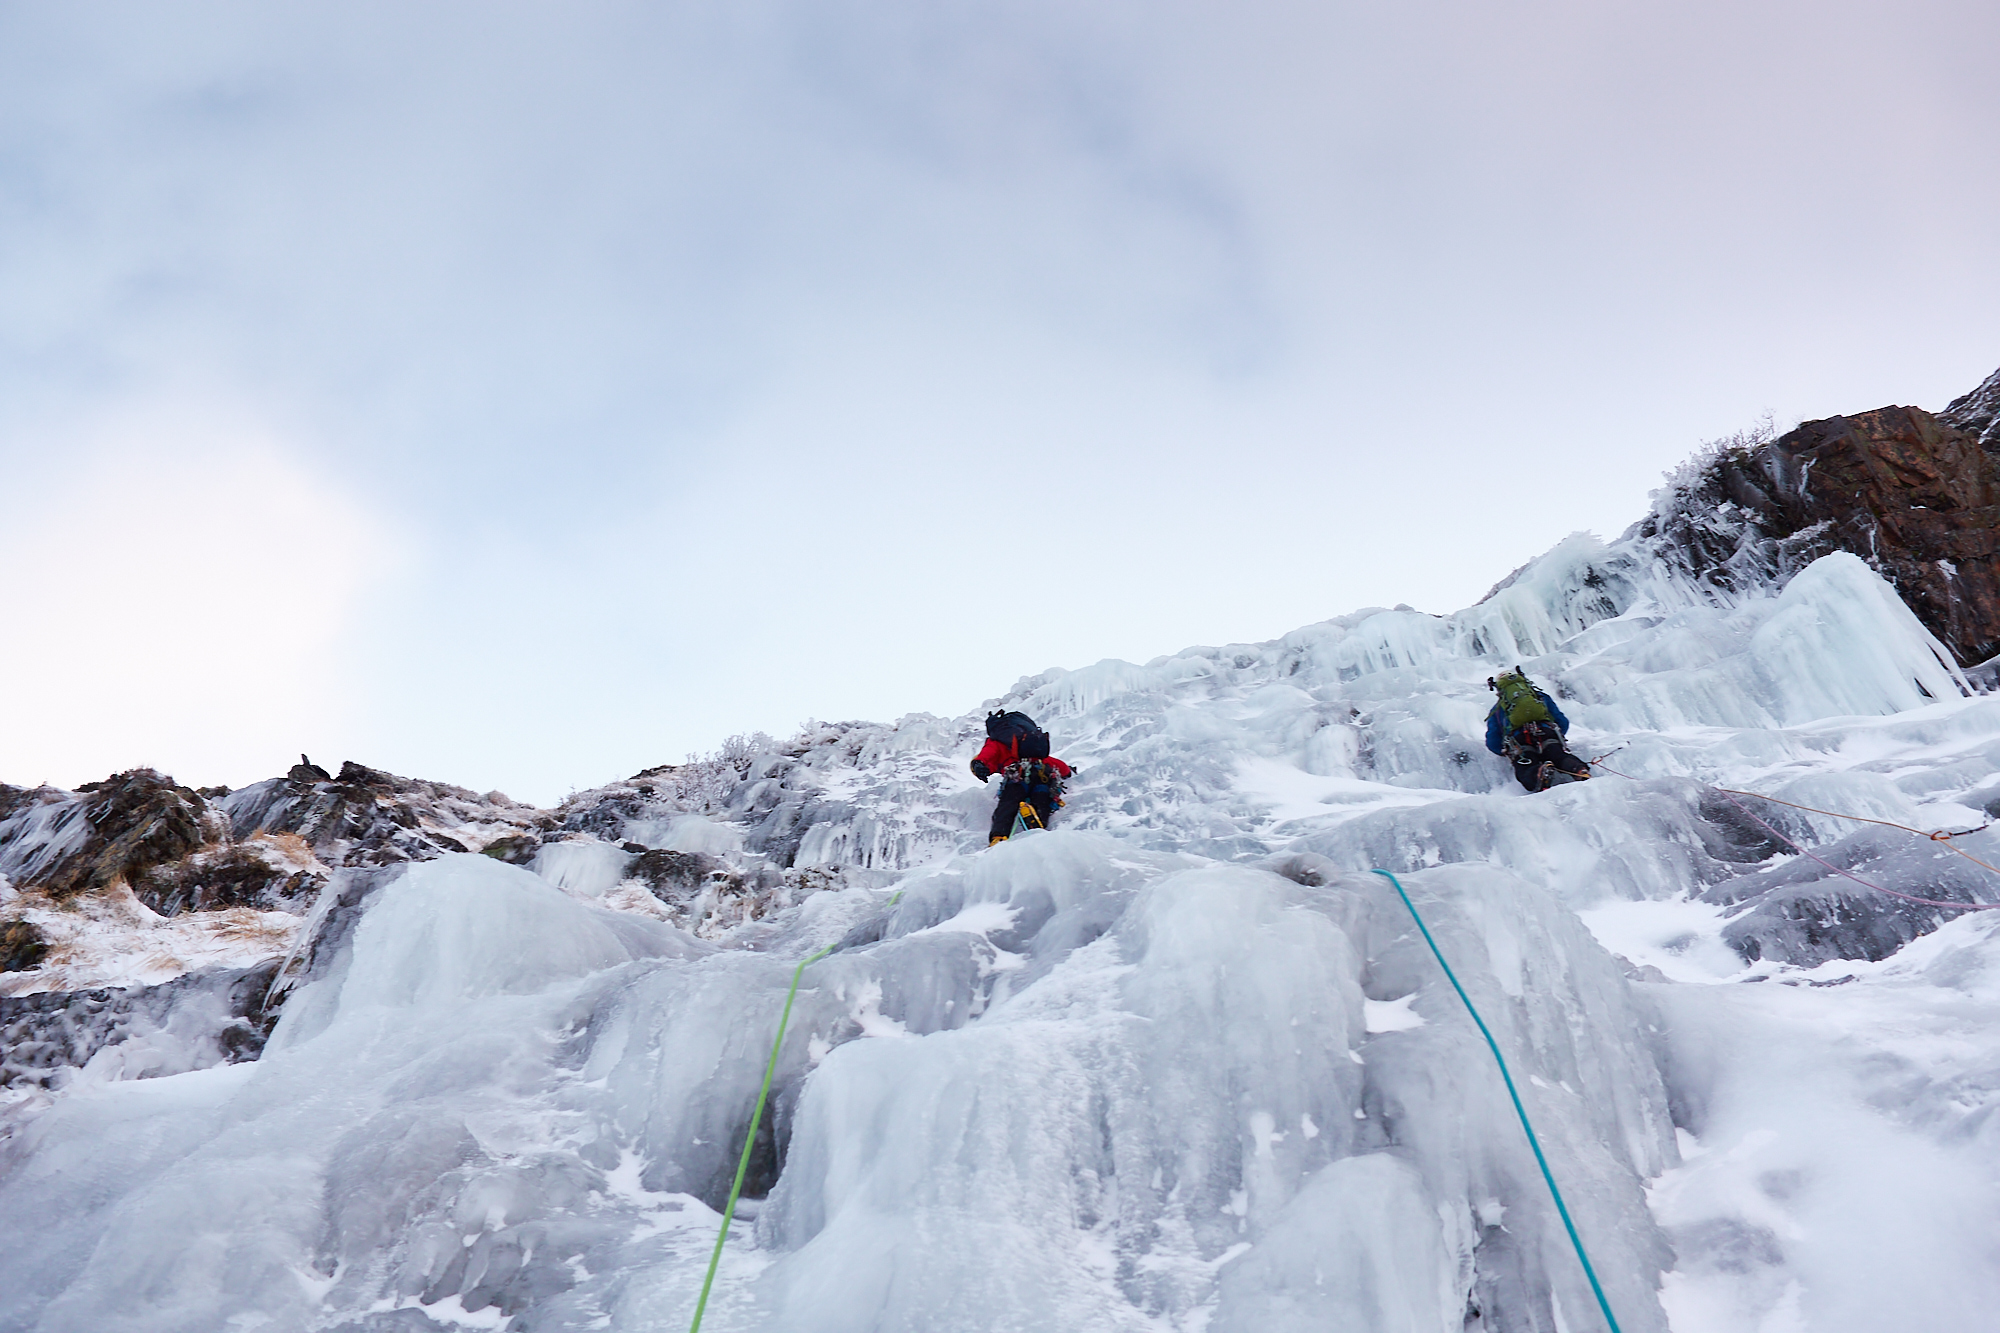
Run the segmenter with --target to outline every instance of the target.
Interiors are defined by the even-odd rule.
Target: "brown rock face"
[[[1747,577],[1784,577],[1832,550],[1846,550],[1866,560],[1892,584],[1928,628],[1967,666],[2000,655],[2000,459],[1973,434],[1915,407],[1887,407],[1805,423],[1761,447],[1726,453],[1713,462],[1682,508],[1649,519],[1644,534],[1663,537],[1697,576],[1722,588],[1735,587]],[[2000,397],[2000,372],[1952,407],[1973,426],[1984,399]]]
[[[1838,545],[1870,560],[1926,624],[1966,664],[1980,663],[2000,652],[2000,468],[1972,434],[1945,426],[1921,409],[1890,407],[1849,417],[1806,423],[1768,447],[1786,451],[1801,470],[1804,519],[1830,522],[1829,537]]]

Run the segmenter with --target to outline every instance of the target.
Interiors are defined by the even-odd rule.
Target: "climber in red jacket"
[[[1018,822],[1032,828],[1046,828],[1053,812],[1063,804],[1061,796],[1065,782],[1075,771],[1065,762],[1050,755],[1050,738],[1025,713],[996,710],[986,718],[988,740],[970,764],[971,772],[983,783],[997,772],[1004,779],[990,829],[989,845],[1008,839]]]

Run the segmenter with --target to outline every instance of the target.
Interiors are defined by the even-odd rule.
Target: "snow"
[[[912,936],[935,932],[961,931],[986,937],[997,931],[1004,931],[1012,929],[1019,914],[1019,910],[1003,903],[989,902],[970,903],[950,919],[914,932]]]
[[[1666,901],[1613,901],[1579,913],[1579,917],[1606,948],[1640,968],[1651,968],[1671,981],[1698,983],[1732,980],[1746,973],[1745,963],[1721,940],[1721,930],[1730,913],[1727,908],[1696,899],[1680,898]]]
[[[1418,995],[1414,993],[1397,1000],[1387,1001],[1364,1000],[1364,1027],[1369,1034],[1403,1031],[1422,1026],[1426,1020],[1411,1009]]]
[[[1673,1064],[1690,1100],[1695,1152],[1653,1186],[1654,1211],[1674,1236],[1681,1266],[1665,1292],[1678,1329],[1750,1333],[1773,1327],[1844,1330],[1895,1328],[1979,1329],[1993,1326],[1994,1235],[2000,1235],[2000,1161],[1991,1111],[1995,1071],[1993,1034],[2000,1019],[2000,937],[1989,918],[1959,920],[1906,950],[1928,960],[1861,967],[1873,976],[1830,988],[1803,977],[1755,986],[1652,988],[1671,1035]]]
[[[751,753],[699,812],[638,804],[601,838],[544,844],[531,870],[468,854],[419,864],[373,888],[350,932],[318,946],[260,1061],[162,1076],[87,1079],[0,1122],[0,1327],[77,1330],[685,1327],[796,966],[815,949],[843,944],[805,969],[705,1326],[714,1330],[1589,1330],[1602,1322],[1487,1048],[1378,866],[1396,872],[1502,1048],[1622,1326],[1632,1333],[1987,1329],[2000,1294],[2000,913],[1929,914],[1877,951],[1784,956],[1786,912],[1831,902],[1864,925],[1885,908],[1726,813],[1710,782],[1921,827],[1971,829],[2000,798],[2000,697],[1968,695],[1930,636],[1859,559],[1829,555],[1778,588],[1701,589],[1620,544],[1575,536],[1456,616],[1372,609],[1259,643],[1042,674],[959,718],[830,725],[792,748]],[[988,706],[1033,713],[1082,774],[1053,830],[984,848],[990,794],[963,771]],[[694,938],[625,881],[628,842],[715,857],[755,885],[824,865],[848,873],[711,939]],[[1487,676],[1517,662],[1561,697],[1580,753],[1613,756],[1618,773],[1530,797],[1482,746]],[[2000,899],[2000,882],[1915,836],[1776,807],[1759,814],[1828,858],[1897,887]],[[2000,861],[1991,830],[1954,844]]]
[[[300,918],[290,913],[239,907],[161,917],[124,888],[70,905],[57,905],[38,893],[17,893],[9,903],[9,912],[40,928],[50,950],[42,965],[31,971],[0,974],[0,996],[157,984],[205,967],[246,967],[289,952],[301,928]]]

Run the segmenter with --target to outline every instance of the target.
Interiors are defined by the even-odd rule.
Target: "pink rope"
[[[1836,874],[1883,894],[1922,905],[1955,910],[1971,911],[2000,909],[2000,903],[1963,903],[1921,898],[1877,885],[1840,868],[1797,843],[1752,812],[1725,789],[1713,788],[1723,795],[1745,815],[1795,851],[1815,861]],[[1596,764],[1615,775],[1631,779],[1631,775],[1627,775],[1603,765]]]

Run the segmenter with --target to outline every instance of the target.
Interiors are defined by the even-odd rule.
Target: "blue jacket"
[[[1487,749],[1497,755],[1504,755],[1507,726],[1500,704],[1496,701],[1488,716],[1485,741]],[[1571,723],[1550,696],[1538,688],[1533,693],[1547,708],[1562,734],[1566,736]]]

